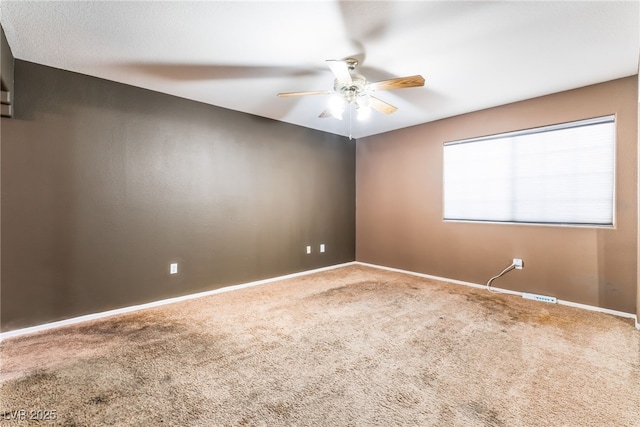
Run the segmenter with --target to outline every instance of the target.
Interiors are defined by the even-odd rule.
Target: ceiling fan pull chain
[[[352,140],[352,103],[350,103],[349,106],[349,140]]]

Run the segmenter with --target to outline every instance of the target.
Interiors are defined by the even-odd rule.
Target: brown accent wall
[[[356,260],[481,284],[510,264],[513,257],[523,258],[525,270],[511,272],[494,282],[496,287],[555,296],[561,299],[631,313],[636,313],[637,273],[637,162],[638,78],[634,76],[605,83],[476,112],[358,140],[356,152]],[[617,114],[616,229],[608,229],[442,222],[442,148],[444,142],[599,116]]]
[[[20,94],[13,119],[1,119],[2,247],[1,322],[4,331],[305,270],[355,260],[355,145],[345,138],[111,82],[18,60],[15,65],[16,93]],[[169,275],[169,263],[179,261],[179,275]],[[318,253],[320,243],[326,244],[326,254]],[[313,254],[305,255],[306,245],[313,245]]]

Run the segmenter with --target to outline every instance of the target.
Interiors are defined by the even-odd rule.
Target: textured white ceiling
[[[640,49],[640,10],[638,1],[487,2],[483,1],[381,1],[377,2],[299,1],[120,2],[110,1],[37,2],[1,0],[0,21],[16,58],[116,81],[319,130],[357,138],[503,104],[637,74]],[[323,60],[339,59],[354,55],[362,61],[359,71],[372,81],[421,73],[427,81],[424,87],[377,93],[378,97],[400,108],[390,117],[375,112],[367,122],[350,121],[317,117],[326,107],[327,95],[298,98],[277,98],[278,92],[332,89],[333,77]]]

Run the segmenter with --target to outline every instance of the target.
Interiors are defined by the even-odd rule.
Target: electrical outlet
[[[514,265],[516,269],[523,269],[523,260],[518,258],[514,258],[513,261],[513,265]]]
[[[320,244],[320,253],[324,253],[325,251],[325,244]]]
[[[171,263],[170,266],[170,274],[177,274],[178,272],[178,264],[176,263]]]
[[[306,252],[307,254],[311,254],[311,246],[306,246]]]

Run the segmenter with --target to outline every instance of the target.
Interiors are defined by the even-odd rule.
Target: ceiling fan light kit
[[[320,117],[323,118],[331,116],[339,120],[343,120],[343,114],[346,108],[347,104],[346,100],[339,95],[334,93],[329,98],[328,104],[328,108],[326,111],[330,114],[326,114],[325,112],[321,113]]]
[[[327,109],[320,114],[320,118],[332,117],[342,120],[344,111],[354,105],[358,113],[358,120],[366,120],[369,116],[372,108],[388,116],[398,110],[396,107],[372,95],[374,91],[391,90],[424,86],[425,79],[419,75],[391,79],[378,82],[369,83],[364,76],[356,72],[358,61],[354,58],[348,58],[344,60],[326,60],[327,64],[335,77],[333,91],[314,91],[279,93],[278,96],[285,97],[301,96],[323,94],[330,94]]]

